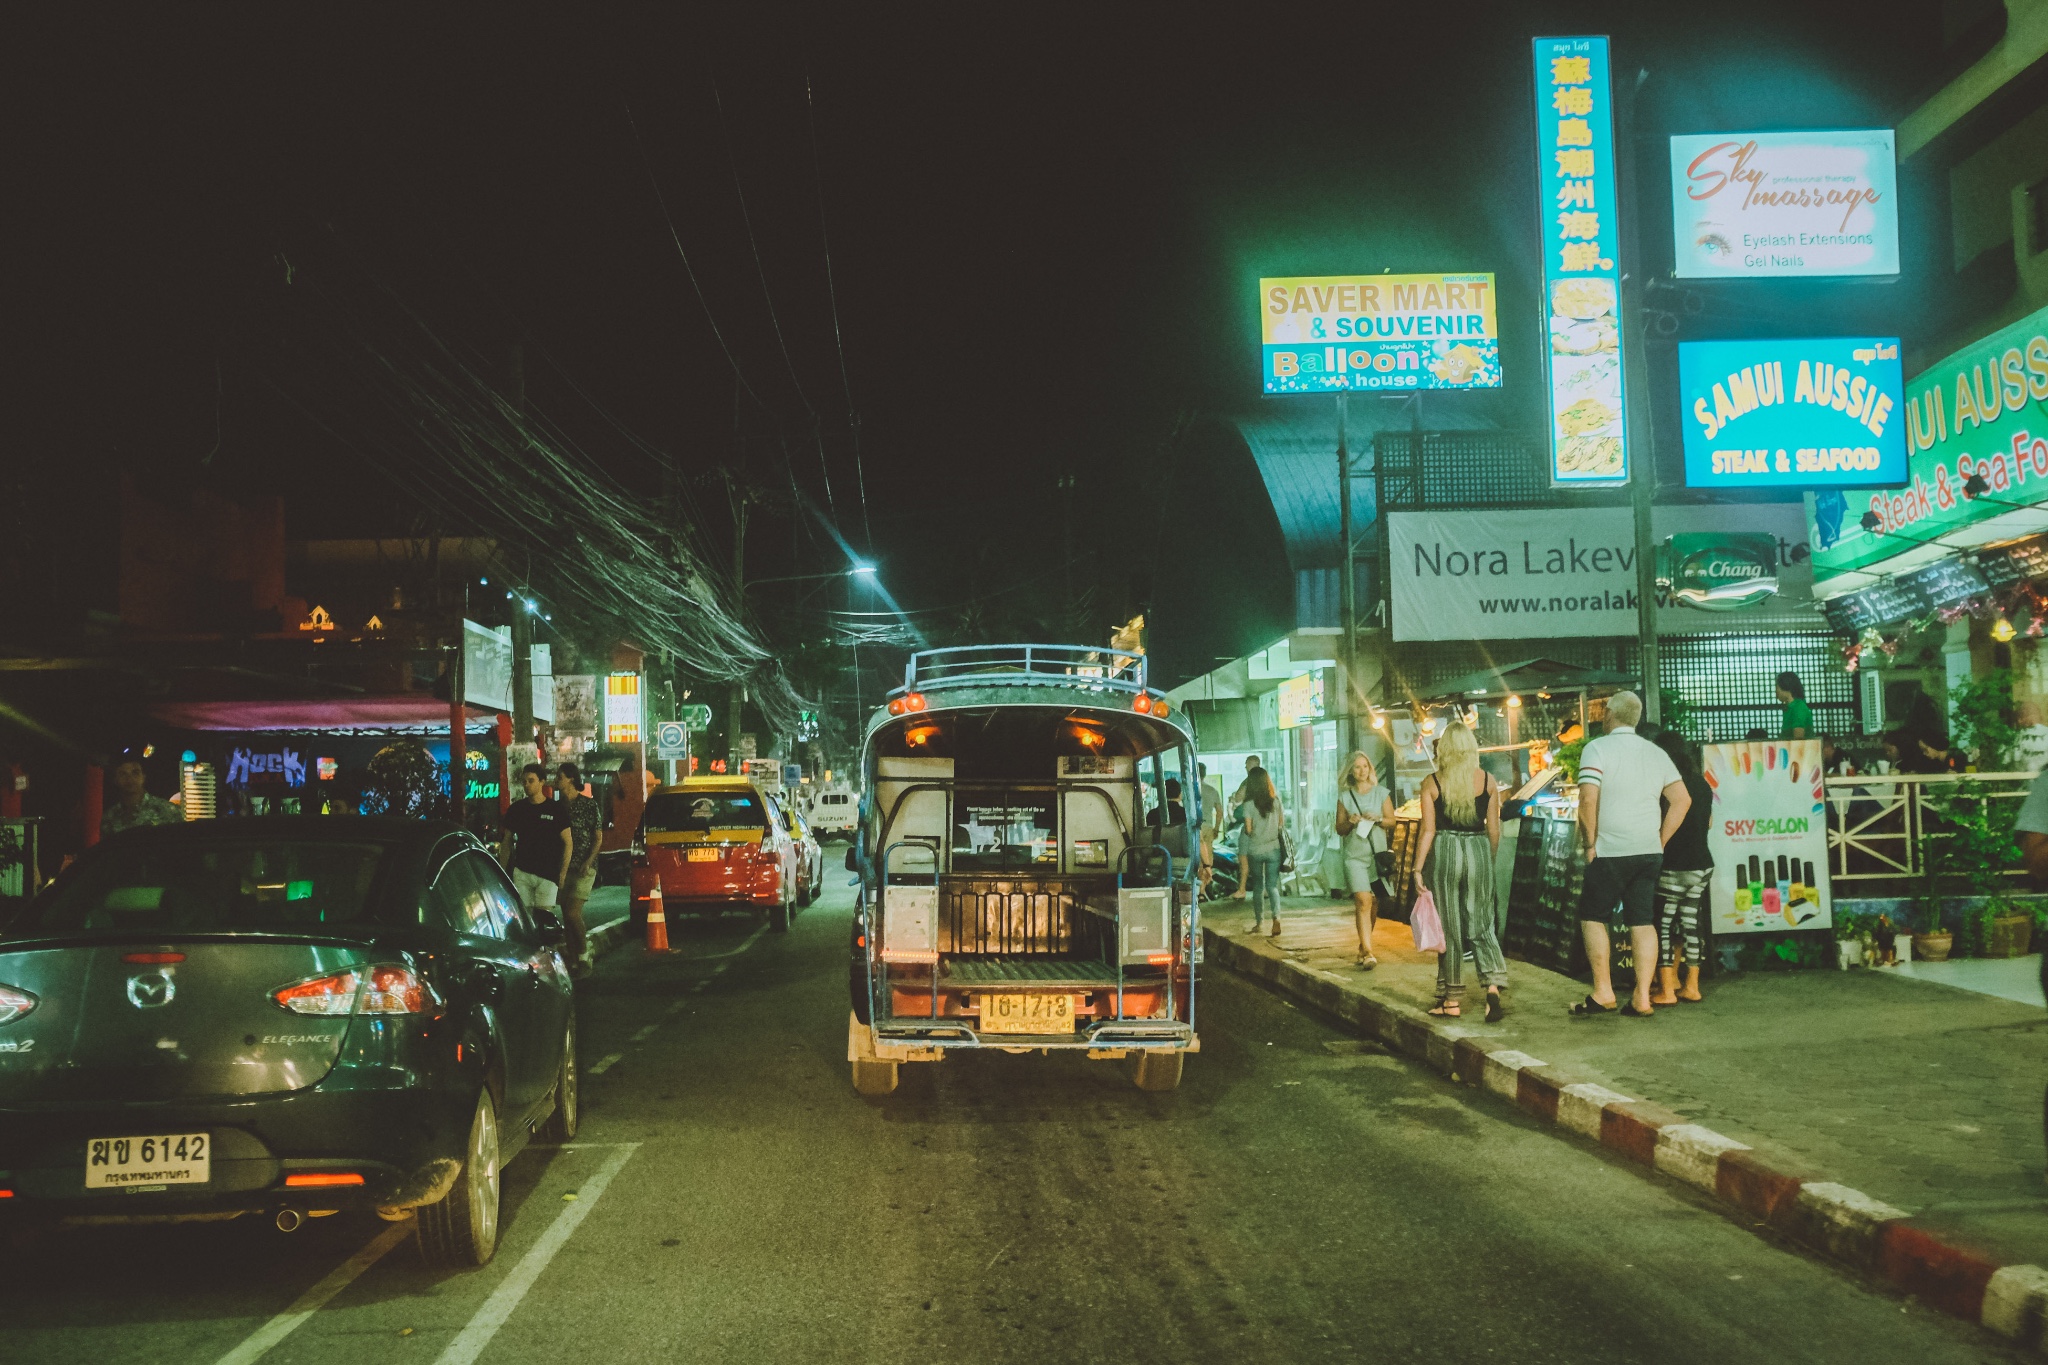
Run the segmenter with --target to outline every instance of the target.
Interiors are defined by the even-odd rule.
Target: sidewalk
[[[630,927],[629,912],[629,888],[622,886],[598,887],[585,904],[584,911],[589,952],[593,960],[623,943]]]
[[[2048,1267],[2048,1183],[2044,1183],[2043,1092],[2048,1083],[2048,1009],[1879,969],[1725,975],[1707,984],[1705,1002],[1660,1010],[1653,1019],[1571,1019],[1565,1009],[1586,994],[1585,983],[1512,960],[1505,1021],[1484,1024],[1482,990],[1469,982],[1461,1020],[1432,1019],[1435,955],[1414,952],[1406,924],[1382,922],[1375,939],[1378,970],[1359,971],[1348,903],[1289,901],[1281,939],[1250,939],[1242,901],[1204,905],[1208,961],[1264,980],[1461,1080],[1493,1089],[1549,1121],[1600,1140],[1948,1308],[2030,1341],[2039,1337],[2048,1300]]]

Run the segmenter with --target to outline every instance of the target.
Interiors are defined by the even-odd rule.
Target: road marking
[[[623,1059],[623,1054],[615,1053],[606,1055],[586,1069],[586,1075],[601,1075],[612,1066]]]
[[[607,1186],[636,1152],[640,1143],[624,1145],[577,1191],[581,1198],[566,1205],[532,1248],[522,1258],[451,1344],[439,1356],[435,1365],[470,1365],[514,1312],[549,1263],[592,1210]]]
[[[633,1037],[632,1042],[643,1042],[658,1030],[660,1024],[649,1024],[638,1031]]]
[[[390,1226],[241,1343],[218,1360],[217,1365],[251,1365],[293,1332],[370,1267],[413,1232],[413,1224],[408,1221]]]
[[[666,1012],[671,1015],[680,1014],[687,1008],[687,1001],[683,1000],[676,1000],[669,1005]]]

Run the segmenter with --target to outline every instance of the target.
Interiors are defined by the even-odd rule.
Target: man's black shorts
[[[1607,922],[1615,905],[1622,904],[1624,924],[1631,928],[1653,926],[1655,889],[1662,863],[1662,854],[1599,857],[1587,864],[1578,916],[1581,920]]]

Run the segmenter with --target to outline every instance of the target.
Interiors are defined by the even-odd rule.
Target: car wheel
[[[555,1091],[555,1106],[537,1133],[544,1142],[565,1143],[575,1138],[580,1122],[579,1074],[576,1029],[573,1012],[565,1030],[565,1038]]]
[[[501,1191],[498,1137],[494,1106],[487,1086],[480,1090],[468,1135],[462,1167],[451,1189],[441,1200],[418,1209],[416,1233],[423,1258],[431,1265],[459,1268],[482,1266],[492,1259],[498,1240]]]
[[[769,927],[773,932],[782,933],[789,931],[793,918],[792,897],[786,893],[769,911]]]
[[[1185,1053],[1177,1051],[1147,1050],[1139,1053],[1132,1077],[1138,1089],[1149,1091],[1171,1091],[1177,1088],[1181,1080]]]

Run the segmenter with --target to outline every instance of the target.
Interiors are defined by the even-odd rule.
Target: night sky
[[[525,344],[529,402],[632,488],[660,492],[642,442],[697,472],[739,450],[764,483],[795,484],[936,628],[965,602],[1043,604],[1063,581],[1057,477],[1077,475],[1077,574],[1105,618],[1150,600],[1184,663],[1252,644],[1289,599],[1277,527],[1229,419],[1261,409],[1257,387],[1253,282],[1260,273],[1491,269],[1499,274],[1507,371],[1498,421],[1539,423],[1528,37],[1538,33],[1614,33],[1617,76],[1646,67],[1645,121],[1674,130],[1888,124],[1933,84],[1939,5],[1618,6],[790,7],[765,17],[692,10],[508,19],[509,10],[140,6],[16,27],[10,58],[17,267],[10,275],[21,389],[12,515],[89,533],[107,524],[109,475],[287,491],[295,536],[416,529],[349,437],[367,400],[314,374],[336,296],[406,307],[488,369]],[[765,523],[749,560],[756,577],[836,567],[814,522]],[[723,556],[719,503],[698,492],[702,544]],[[705,294],[699,303],[656,200],[657,186]],[[1866,292],[1855,307],[1882,314],[1904,298]],[[1245,604],[1191,605],[1242,585]],[[69,580],[100,592],[91,564]]]

